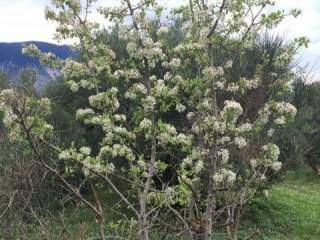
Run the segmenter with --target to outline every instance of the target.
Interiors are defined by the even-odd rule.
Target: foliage
[[[316,173],[320,174],[319,165],[320,167],[319,156],[318,135],[319,129],[319,108],[318,104],[319,96],[319,84],[316,82],[308,83],[309,75],[304,71],[300,70],[295,76],[293,86],[293,90],[291,98],[292,103],[296,106],[298,110],[297,114],[296,121],[288,126],[288,128],[280,132],[279,144],[283,146],[283,150],[282,157],[286,163],[286,167],[293,169],[299,167],[302,163],[307,163]]]

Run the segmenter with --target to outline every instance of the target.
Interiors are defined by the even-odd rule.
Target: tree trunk
[[[94,196],[96,204],[96,207],[99,212],[99,215],[97,212],[96,216],[97,222],[99,228],[99,232],[100,238],[101,240],[105,240],[105,233],[104,226],[105,222],[103,214],[103,210],[102,208],[100,199],[97,192],[96,191],[95,187],[92,182],[90,182],[91,186]]]
[[[212,231],[213,223],[212,221],[214,208],[214,203],[215,199],[214,192],[214,186],[213,175],[216,169],[216,148],[214,147],[211,154],[210,158],[209,167],[209,180],[207,196],[207,200],[205,216],[205,230],[203,238],[205,240],[211,240]]]
[[[142,194],[140,198],[140,211],[139,228],[139,239],[142,240],[149,240],[148,223],[147,217],[146,214],[146,200],[144,196],[143,195],[145,194]]]
[[[242,206],[237,206],[235,210],[235,215],[233,221],[235,222],[233,223],[232,236],[233,240],[238,240],[239,223],[240,223],[241,207]]]

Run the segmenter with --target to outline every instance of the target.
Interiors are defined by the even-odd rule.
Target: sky
[[[53,43],[57,43],[53,38],[55,27],[54,23],[46,21],[44,15],[44,9],[50,2],[50,0],[0,0],[0,42],[16,42],[33,40],[40,41],[44,41]],[[275,30],[287,38],[290,39],[296,36],[307,36],[311,41],[309,48],[300,52],[299,57],[303,65],[308,64],[313,70],[315,76],[320,79],[320,20],[320,7],[319,0],[277,0],[277,7],[285,9],[298,8],[302,10],[302,15],[298,19],[288,18]],[[171,7],[178,4],[182,0],[161,0],[166,2],[166,6]],[[105,0],[102,2],[109,4],[115,0]]]

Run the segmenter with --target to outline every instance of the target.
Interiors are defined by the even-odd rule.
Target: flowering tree
[[[67,84],[74,93],[81,89],[90,93],[87,105],[77,111],[76,118],[84,124],[97,127],[103,135],[96,146],[79,146],[72,144],[66,149],[53,145],[49,140],[54,129],[45,119],[49,111],[49,100],[22,96],[15,90],[4,90],[1,94],[1,105],[6,117],[6,125],[12,128],[15,136],[27,138],[43,166],[57,175],[66,186],[97,215],[101,240],[105,238],[103,205],[95,189],[102,186],[98,183],[106,182],[120,198],[134,217],[131,223],[140,239],[147,240],[154,231],[166,229],[170,232],[180,231],[191,238],[212,239],[214,228],[227,227],[230,239],[236,239],[242,207],[263,187],[269,171],[277,172],[281,167],[278,157],[281,150],[270,140],[276,128],[294,119],[296,111],[291,104],[273,99],[265,101],[257,112],[249,116],[245,96],[261,85],[259,68],[250,77],[243,74],[234,75],[235,69],[240,70],[246,66],[241,57],[257,40],[261,31],[276,26],[288,13],[296,17],[300,11],[294,10],[289,13],[282,11],[263,13],[264,9],[273,3],[268,0],[243,0],[203,1],[191,0],[185,5],[173,11],[172,15],[182,19],[186,37],[175,47],[167,42],[171,24],[165,17],[164,7],[155,0],[144,0],[137,3],[130,0],[123,0],[119,6],[98,8],[98,12],[109,22],[118,24],[117,33],[120,39],[126,43],[125,56],[118,56],[103,38],[104,33],[99,24],[88,20],[93,0],[87,0],[83,6],[79,0],[52,0],[56,10],[46,9],[46,17],[58,23],[56,38],[60,40],[76,38],[75,48],[79,55],[78,59],[59,60],[51,53],[42,53],[34,46],[29,46],[24,53],[39,57],[42,63],[61,69]],[[88,201],[63,176],[60,172],[44,161],[45,151],[39,152],[39,148],[52,148],[66,164],[65,172],[71,174],[80,166],[84,175],[89,179],[95,179],[92,186],[95,203]],[[303,38],[293,42],[277,58],[275,64],[280,67],[291,60],[296,49],[307,41]],[[128,185],[128,191],[119,188],[116,183],[117,179],[124,179]],[[276,81],[281,90],[291,79],[287,76]],[[170,168],[178,178],[163,178],[164,174]]]
[[[185,79],[186,91],[192,95],[186,105],[190,107],[190,111],[187,116],[192,126],[191,130],[193,139],[197,139],[197,143],[192,146],[191,155],[183,160],[183,165],[194,169],[193,175],[187,170],[182,177],[191,185],[195,192],[205,186],[204,192],[196,193],[192,202],[196,205],[198,199],[205,203],[205,212],[197,218],[203,219],[203,233],[205,239],[210,239],[212,228],[217,220],[226,212],[228,217],[225,222],[231,238],[236,240],[241,207],[254,195],[260,184],[264,182],[266,172],[270,169],[277,172],[281,167],[281,162],[278,161],[279,149],[276,145],[270,142],[275,127],[293,120],[296,110],[292,105],[284,102],[267,101],[254,116],[247,115],[248,109],[242,104],[243,96],[260,85],[260,71],[255,72],[251,78],[242,75],[234,76],[234,64],[241,68],[241,56],[247,48],[253,47],[252,42],[257,41],[257,34],[261,28],[273,26],[284,16],[281,12],[273,13],[269,15],[259,14],[271,1],[241,2],[224,1],[220,4],[193,4],[187,11],[193,24],[202,28],[191,27],[189,36],[184,44],[179,45],[175,50],[186,62],[181,65],[188,67],[196,62],[199,74],[191,79]],[[277,58],[279,67],[287,63],[292,57],[295,47],[294,43]],[[217,47],[225,49],[226,54],[230,58],[217,58],[215,55]],[[284,85],[291,79],[286,78],[279,80],[279,85]],[[236,55],[240,55],[240,59],[233,58]],[[251,11],[251,17],[246,16]],[[213,11],[217,15],[212,15]],[[255,9],[259,9],[256,13]]]

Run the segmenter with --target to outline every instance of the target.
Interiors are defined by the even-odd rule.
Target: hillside
[[[60,58],[65,59],[70,56],[72,52],[68,46],[64,45],[57,45],[44,42],[17,42],[15,43],[0,43],[0,69],[6,73],[11,81],[14,82],[19,78],[20,73],[23,69],[30,68],[35,70],[38,74],[38,80],[36,84],[36,88],[40,89],[53,79],[59,76],[59,72],[53,70],[47,67],[40,64],[38,59],[29,57],[22,54],[23,45],[34,44],[43,52],[52,52]]]

